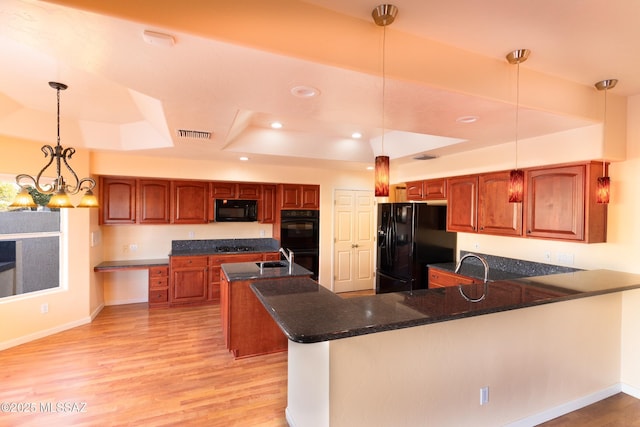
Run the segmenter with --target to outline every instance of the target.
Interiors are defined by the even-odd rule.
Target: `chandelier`
[[[27,207],[32,208],[37,206],[31,193],[33,189],[42,194],[51,196],[46,206],[50,208],[74,208],[69,196],[86,191],[77,207],[98,207],[98,201],[93,193],[96,183],[94,179],[87,177],[80,179],[68,163],[76,150],[72,147],[63,148],[60,143],[60,91],[68,88],[66,84],[55,82],[49,82],[49,86],[57,91],[57,142],[55,147],[48,145],[41,146],[41,150],[46,158],[50,158],[48,162],[35,177],[27,174],[20,174],[16,176],[16,183],[21,189],[13,202],[9,207]],[[55,160],[57,176],[52,183],[43,183],[43,174],[52,164]],[[72,177],[69,185],[61,173],[61,167],[63,163]]]

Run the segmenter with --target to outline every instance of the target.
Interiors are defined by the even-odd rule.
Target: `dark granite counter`
[[[486,285],[488,290],[484,299],[477,303],[469,302],[462,297],[457,287],[420,290],[409,292],[391,293],[345,299],[307,278],[293,278],[289,280],[261,280],[250,284],[253,291],[290,340],[301,343],[312,343],[422,325],[503,311],[633,289],[640,288],[640,275],[606,270],[593,270],[491,282]],[[467,285],[462,288],[469,297],[476,298],[483,294],[484,285]]]
[[[14,261],[0,261],[0,272],[1,272],[13,269],[15,268],[16,264]]]
[[[534,262],[484,254],[480,253],[474,253],[485,259],[490,267],[488,279],[490,281],[518,279],[518,278],[540,276],[581,271],[575,268]],[[480,261],[472,257],[464,260],[459,272],[459,274],[478,279],[484,279],[484,269]],[[434,268],[450,272],[455,272],[456,262],[445,263],[429,264],[428,268]],[[460,257],[470,253],[466,251],[460,251]]]
[[[289,274],[288,261],[278,261],[287,266],[283,267],[266,267],[261,270],[259,266],[260,262],[246,262],[222,264],[221,267],[223,273],[229,282],[237,281],[271,279],[286,277],[308,277],[312,275],[312,272],[299,265],[294,262],[292,268],[292,272]],[[266,264],[274,261],[265,261]]]
[[[253,253],[268,252],[277,252],[280,247],[278,240],[271,238],[247,238],[245,239],[220,239],[198,240],[173,240],[172,244],[170,256],[195,256],[200,255],[223,254]]]
[[[111,261],[105,261],[94,267],[94,272],[107,272],[125,270],[146,269],[157,266],[169,266],[169,261],[167,257],[163,259],[151,259],[133,260]]]

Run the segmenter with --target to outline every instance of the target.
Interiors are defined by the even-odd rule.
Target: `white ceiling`
[[[242,154],[259,163],[363,169],[382,151],[400,164],[422,153],[439,156],[512,140],[514,136],[514,103],[399,79],[386,78],[384,144],[382,148],[381,75],[299,59],[174,30],[168,31],[177,42],[170,48],[144,43],[143,30],[158,29],[151,23],[128,21],[39,1],[4,0],[0,1],[0,134],[55,143],[55,93],[46,83],[54,79],[70,85],[61,95],[62,139],[95,150],[121,150],[148,155],[236,161]],[[517,48],[530,48],[533,57],[520,66],[589,87],[605,78],[619,78],[616,95],[630,96],[640,93],[640,58],[634,45],[640,38],[640,2],[629,0],[538,0],[534,2],[523,0],[395,0],[399,13],[391,28],[506,63],[504,55]],[[536,109],[521,108],[518,134],[523,138],[591,125],[593,120]],[[371,11],[378,3],[364,0],[306,0],[307,3],[371,23]],[[178,128],[213,132],[211,140],[180,139],[176,135]],[[319,95],[309,99],[292,96],[290,89],[301,84],[318,88]],[[457,123],[456,117],[478,115],[480,119],[472,125]],[[283,130],[271,130],[268,123],[276,119],[285,123]],[[349,137],[356,130],[364,133],[361,141]]]

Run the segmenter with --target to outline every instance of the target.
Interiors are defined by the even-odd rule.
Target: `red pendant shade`
[[[509,202],[512,203],[521,203],[523,200],[524,174],[523,170],[510,170],[509,190],[508,188]]]
[[[389,197],[389,156],[377,156],[375,159],[375,197]]]
[[[607,175],[603,177],[598,177],[597,181],[596,198],[597,203],[605,204],[609,203],[610,193],[610,179]]]

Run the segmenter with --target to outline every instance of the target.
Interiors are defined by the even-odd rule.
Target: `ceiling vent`
[[[194,139],[211,139],[211,132],[205,131],[189,130],[179,129],[177,132],[179,138]]]
[[[434,159],[437,157],[435,156],[424,154],[419,155],[412,158],[415,160],[429,160]]]

